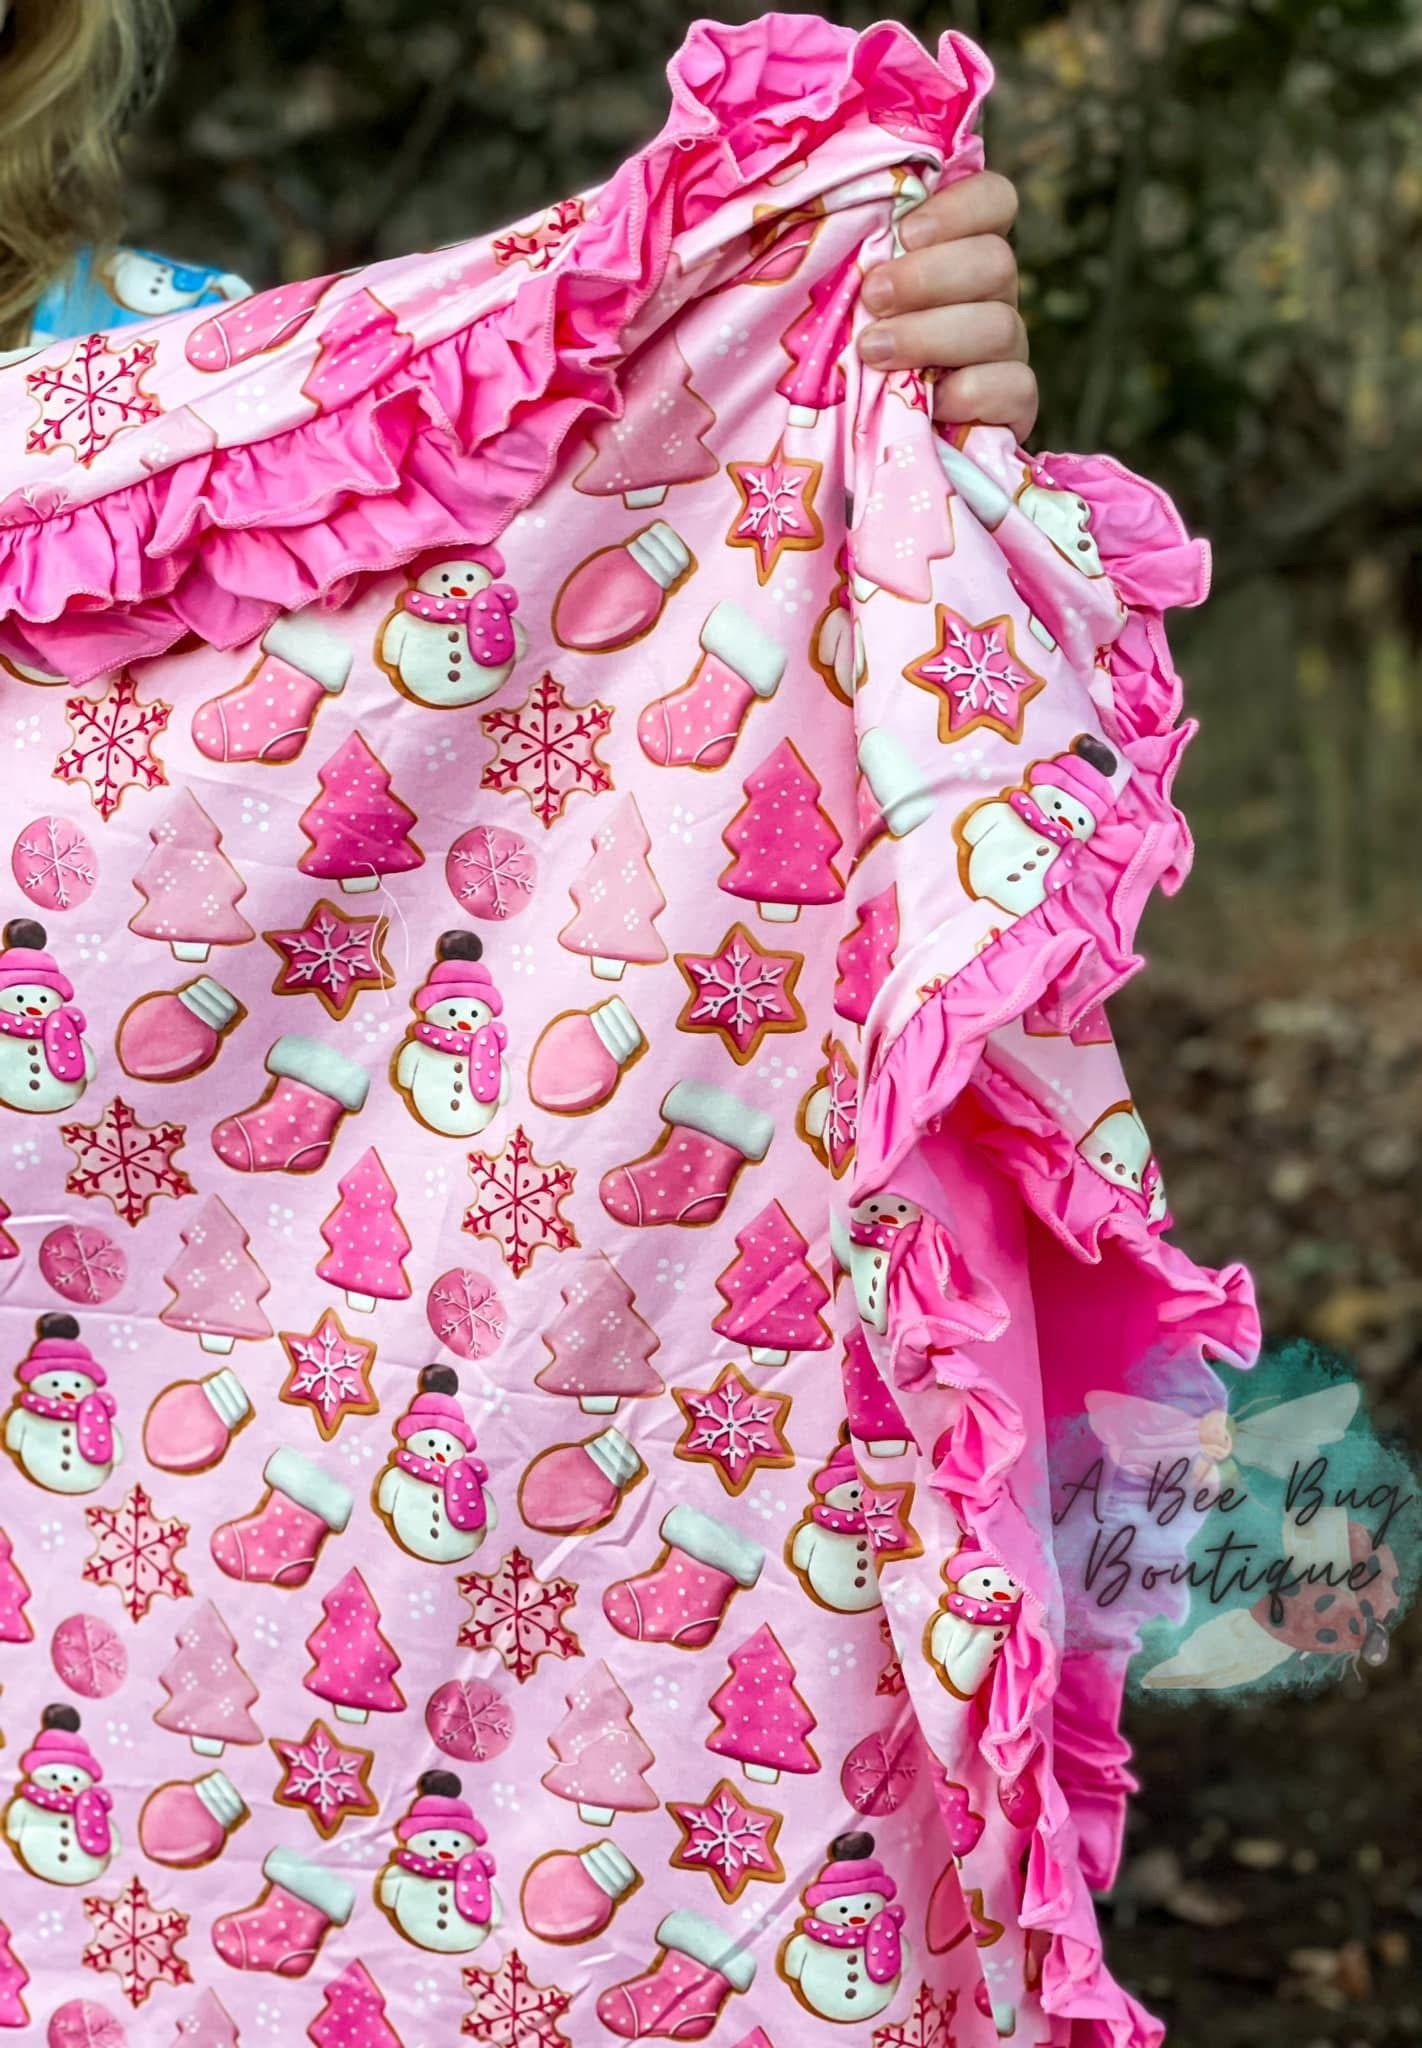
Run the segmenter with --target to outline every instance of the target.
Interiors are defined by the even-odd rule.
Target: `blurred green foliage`
[[[1216,550],[1216,601],[1174,631],[1204,735],[1189,757],[1182,790],[1204,850],[1193,889],[1159,926],[1166,946],[1218,940],[1222,919],[1256,946],[1281,924],[1328,933],[1411,915],[1411,830],[1422,718],[1422,122],[1422,0],[1091,0],[910,3],[896,14],[929,44],[948,26],[979,38],[999,73],[985,126],[990,161],[1019,185],[1022,301],[1044,400],[1035,446],[1105,448],[1164,482]],[[467,237],[598,181],[658,126],[665,106],[664,66],[697,10],[664,0],[230,0],[179,0],[180,60],[135,152],[132,228],[138,240],[240,270],[261,285]],[[888,10],[843,5],[826,11],[859,28]],[[765,11],[727,4],[731,20]]]

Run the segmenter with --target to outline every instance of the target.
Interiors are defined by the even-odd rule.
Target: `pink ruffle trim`
[[[698,23],[670,68],[673,108],[662,134],[615,173],[558,263],[471,315],[472,325],[405,358],[353,391],[343,406],[269,438],[214,450],[211,431],[183,411],[169,418],[170,464],[88,503],[69,506],[55,489],[15,493],[0,508],[0,653],[80,683],[130,660],[160,654],[190,632],[220,649],[248,642],[283,611],[344,600],[358,576],[389,571],[421,553],[458,543],[490,544],[547,480],[567,435],[588,416],[618,417],[625,331],[666,276],[672,241],[744,190],[809,156],[832,132],[865,124],[939,152],[955,172],[977,166],[981,144],[969,131],[992,74],[971,42],[946,34],[935,63],[901,27],[882,22],[861,36],[812,18],[770,16],[736,27]]]
[[[1132,1262],[1157,1308],[1158,1327],[1180,1353],[1248,1366],[1258,1354],[1259,1326],[1248,1275],[1237,1265],[1214,1274],[1168,1243],[1132,1194],[1111,1186],[1080,1158],[1067,1132],[991,1058],[990,1035],[1035,1006],[1050,1029],[1066,1032],[1144,964],[1132,948],[1141,913],[1154,886],[1172,894],[1187,874],[1193,849],[1185,820],[1170,799],[1174,777],[1195,723],[1177,724],[1182,694],[1163,626],[1166,608],[1200,603],[1209,588],[1209,551],[1188,535],[1166,494],[1108,458],[1048,455],[1032,459],[1035,481],[1077,492],[1090,503],[1092,534],[1130,616],[1108,656],[1113,700],[1104,725],[1135,771],[1113,813],[1081,851],[1068,882],[1034,911],[1011,924],[944,987],[931,993],[893,1040],[872,1045],[860,1116],[854,1200],[889,1185],[911,1152],[947,1122],[1015,1183],[1028,1209],[1074,1259],[1097,1265],[1113,1245]],[[1120,1852],[1126,1797],[1134,1788],[1117,1722],[1124,1672],[1120,1659],[1098,1653],[1063,1655],[1048,1628],[1044,1589],[1028,1585],[1011,1647],[996,1671],[980,1746],[1005,1798],[1034,1818],[1021,1921],[1052,1937],[1043,1965],[1042,1998],[1047,2012],[1071,2021],[1075,2048],[1155,2048],[1164,2031],[1107,1971],[1090,1890],[1110,1885]],[[1011,1477],[1028,1449],[1021,1415],[989,1373],[949,1348],[956,1342],[992,1341],[981,1311],[989,1283],[967,1275],[958,1298],[890,1313],[890,1368],[901,1386],[920,1384],[936,1353],[936,1376],[961,1394],[953,1424],[935,1446],[934,1483],[986,1549],[1030,1557],[1037,1542],[1012,1492]]]

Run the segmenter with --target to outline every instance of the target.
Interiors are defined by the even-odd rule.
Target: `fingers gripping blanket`
[[[52,2043],[400,2045],[718,2039],[731,2048],[1153,2043],[1160,2033],[1105,1967],[1089,1891],[1111,1882],[1129,1779],[1117,1722],[1125,1650],[1073,1617],[1054,1551],[1046,1442],[1091,1392],[1252,1358],[1258,1335],[1246,1276],[1202,1270],[1169,1243],[1166,1189],[1105,1023],[1149,891],[1179,885],[1191,846],[1170,787],[1188,737],[1161,615],[1205,595],[1206,557],[1160,492],[1107,458],[1025,454],[1004,430],[935,431],[922,381],[858,365],[859,283],[927,192],[975,167],[987,62],[957,35],[932,60],[903,33],[770,16],[738,29],[698,26],[673,64],[667,128],[603,188],[484,240],[33,354],[0,379],[0,687],[16,734],[0,1007],[3,1437],[0,1644],[7,1742],[0,2029]]]

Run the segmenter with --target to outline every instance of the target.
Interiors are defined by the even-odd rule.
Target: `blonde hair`
[[[171,29],[167,0],[14,0],[0,35],[0,349],[27,341],[36,305],[83,246],[106,246],[116,237],[122,216],[120,145],[126,123],[151,94],[161,73]]]

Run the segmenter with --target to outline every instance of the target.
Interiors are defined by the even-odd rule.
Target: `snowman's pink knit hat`
[[[67,1002],[74,997],[74,987],[51,954],[40,948],[10,945],[0,950],[0,990],[23,985],[37,985],[52,990]]]
[[[99,1388],[107,1384],[106,1372],[81,1339],[57,1336],[45,1336],[38,1339],[18,1369],[17,1377],[23,1385],[31,1384],[38,1377],[51,1371],[71,1369],[85,1373]]]
[[[818,1880],[808,1888],[804,1894],[806,1905],[811,1909],[839,1898],[868,1891],[892,1902],[898,1887],[877,1859],[869,1859],[832,1861],[825,1866]]]
[[[397,1837],[402,1843],[429,1829],[451,1827],[469,1834],[481,1848],[488,1840],[487,1831],[463,1797],[426,1793],[417,1797],[409,1812],[398,1824]]]
[[[839,1443],[824,1467],[814,1475],[811,1483],[813,1491],[821,1495],[826,1494],[840,1486],[857,1482],[860,1478],[852,1447],[848,1442]]]
[[[457,1439],[468,1452],[475,1448],[476,1438],[457,1401],[449,1395],[437,1392],[422,1392],[416,1396],[407,1412],[396,1424],[396,1434],[402,1442],[426,1429],[436,1428],[444,1430]]]
[[[39,1733],[33,1745],[21,1758],[21,1769],[27,1776],[42,1768],[58,1766],[77,1768],[84,1771],[96,1782],[102,1781],[102,1767],[80,1734],[62,1727],[46,1727]]]
[[[502,1014],[502,1000],[489,971],[481,962],[458,958],[442,959],[433,967],[428,980],[416,993],[415,1005],[422,1012],[444,1001],[477,1000],[484,1003],[494,1017]]]
[[[1071,753],[1034,764],[1027,777],[1029,787],[1047,785],[1059,787],[1078,799],[1099,822],[1102,813],[1115,803],[1115,794],[1107,775],[1077,754]]]

